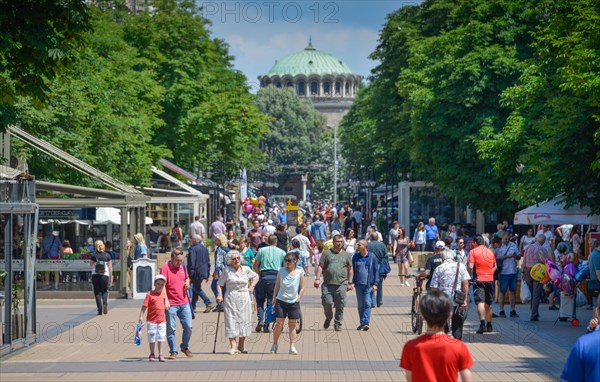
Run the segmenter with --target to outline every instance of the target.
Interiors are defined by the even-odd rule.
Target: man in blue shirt
[[[431,217],[427,225],[425,225],[426,237],[426,242],[425,251],[433,252],[434,248],[434,243],[439,240],[439,235],[438,228],[435,223],[435,218]]]
[[[356,292],[358,309],[359,313],[360,325],[356,330],[363,331],[368,331],[370,320],[372,304],[372,293],[377,291],[377,285],[379,282],[379,271],[378,273],[379,263],[377,257],[372,253],[368,251],[368,242],[365,240],[360,240],[357,246],[358,250],[354,255],[352,260],[354,272],[353,277],[353,281]]]
[[[311,224],[310,229],[312,235],[317,245],[319,252],[323,252],[323,245],[326,239],[326,225],[322,222],[322,218],[320,214],[315,214],[315,221]]]
[[[592,250],[588,258],[590,270],[590,279],[587,284],[588,296],[597,297],[599,293],[600,289],[600,242],[595,238],[591,238],[589,241],[590,247]],[[592,298],[592,306],[594,306],[594,298]]]
[[[584,335],[579,338],[572,349],[561,374],[561,378],[570,382],[593,382],[600,381],[600,331],[598,326],[594,331]],[[600,308],[596,307],[596,317],[600,316]],[[600,305],[600,296],[597,300],[597,305]]]

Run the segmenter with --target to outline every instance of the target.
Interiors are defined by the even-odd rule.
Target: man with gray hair
[[[456,290],[463,291],[467,297],[468,295],[469,281],[471,278],[465,265],[461,262],[457,262],[454,251],[444,251],[442,255],[443,257],[443,263],[434,270],[430,286],[432,288],[439,289],[447,295],[453,303],[453,308],[451,322],[451,327],[446,330],[451,330],[453,338],[462,339],[462,334],[465,314],[465,310],[468,309],[468,298],[465,298],[462,304],[458,304],[454,298]]]
[[[208,281],[210,274],[210,263],[208,250],[202,243],[202,237],[198,234],[196,234],[191,237],[191,243],[187,260],[187,264],[189,275],[191,281],[192,297],[191,301],[194,312],[196,311],[196,305],[199,297],[203,300],[205,307],[204,314],[209,312],[216,306],[211,303],[210,299],[202,289],[201,286],[202,282]]]
[[[533,296],[530,303],[531,311],[530,321],[539,321],[539,307],[541,296],[541,284],[532,278],[530,272],[532,267],[539,263],[544,265],[547,258],[553,260],[553,256],[549,249],[545,246],[546,236],[542,233],[538,233],[535,242],[529,245],[524,255],[522,267],[523,280],[526,282]]]

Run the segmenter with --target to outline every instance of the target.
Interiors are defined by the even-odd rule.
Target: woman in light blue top
[[[277,353],[278,347],[277,343],[282,332],[285,319],[288,318],[290,345],[290,354],[297,355],[298,353],[295,347],[296,335],[296,322],[300,317],[300,307],[299,303],[304,293],[304,271],[296,266],[300,255],[298,251],[293,251],[287,253],[284,259],[284,266],[279,270],[274,290],[272,304],[275,308],[276,322],[274,330],[274,342],[271,349],[272,354]]]

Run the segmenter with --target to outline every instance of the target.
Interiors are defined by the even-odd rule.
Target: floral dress
[[[396,253],[396,263],[405,263],[409,261],[408,254],[409,249],[408,248],[409,241],[407,237],[406,237],[402,239],[398,238],[397,240]]]
[[[225,328],[225,334],[227,338],[242,337],[246,337],[251,334],[252,316],[251,301],[248,286],[251,279],[258,277],[256,273],[247,266],[242,266],[237,270],[227,265],[223,270],[218,281],[219,285],[226,288],[223,305],[224,306]]]

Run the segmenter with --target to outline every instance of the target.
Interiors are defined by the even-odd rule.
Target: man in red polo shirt
[[[170,307],[167,312],[167,340],[170,351],[169,359],[176,359],[178,355],[176,341],[176,321],[178,317],[183,327],[182,341],[180,347],[181,351],[188,357],[193,357],[192,353],[189,349],[189,343],[192,333],[192,312],[189,302],[188,291],[190,287],[190,281],[187,269],[183,264],[184,255],[180,248],[175,248],[171,255],[171,260],[162,267],[160,273],[165,277],[166,281],[165,288]]]
[[[480,322],[480,327],[476,333],[481,334],[485,332],[492,332],[492,303],[494,296],[494,274],[496,267],[496,260],[494,252],[485,246],[483,237],[480,235],[476,235],[473,240],[473,244],[474,248],[469,252],[469,271],[474,281],[473,291],[474,295],[474,301],[477,306],[478,314]]]

